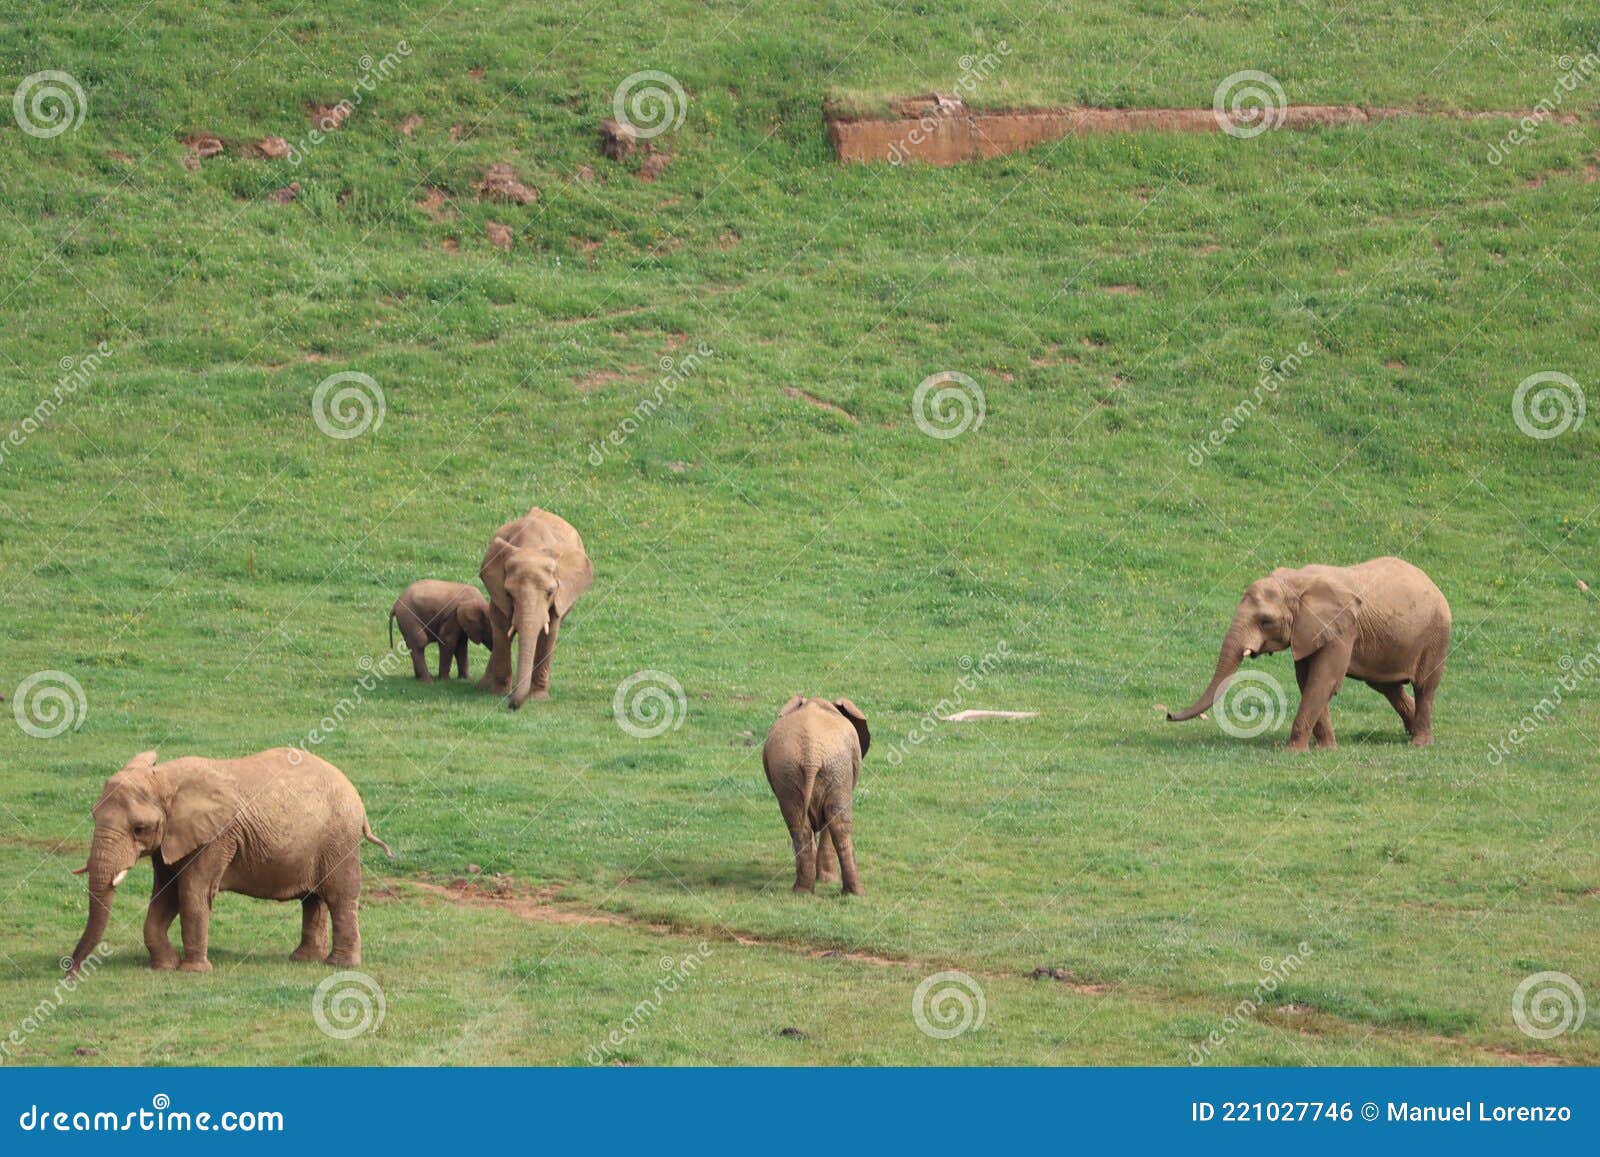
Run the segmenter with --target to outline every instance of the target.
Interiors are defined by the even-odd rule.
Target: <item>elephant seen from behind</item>
[[[762,756],[765,772],[790,834],[795,861],[794,892],[812,892],[818,879],[826,881],[841,877],[844,894],[863,895],[853,848],[853,795],[870,741],[866,716],[850,699],[809,699],[796,695],[783,706],[765,741]]]

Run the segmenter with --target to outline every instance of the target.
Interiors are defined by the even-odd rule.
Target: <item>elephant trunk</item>
[[[549,609],[544,604],[518,600],[513,622],[518,636],[518,657],[516,678],[509,706],[514,710],[520,708],[531,694],[537,650],[542,639],[542,632],[547,628]]]
[[[1241,618],[1236,618],[1225,634],[1214,673],[1208,686],[1196,701],[1185,710],[1167,715],[1169,721],[1179,722],[1191,719],[1210,709],[1223,684],[1238,670],[1244,656],[1244,624]]]
[[[99,946],[108,925],[116,886],[120,884],[134,858],[131,848],[126,846],[126,841],[117,835],[97,830],[85,872],[88,878],[89,910],[85,929],[72,952],[69,973],[75,975],[83,963]]]

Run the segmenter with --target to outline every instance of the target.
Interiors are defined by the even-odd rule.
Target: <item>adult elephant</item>
[[[509,706],[515,711],[529,698],[548,699],[551,662],[562,619],[593,581],[592,567],[579,533],[561,517],[536,507],[523,516],[498,528],[484,557],[480,576],[489,594],[493,649],[486,674],[478,685],[501,695],[510,692]],[[511,686],[511,636],[519,637],[515,686]]]
[[[1301,700],[1286,747],[1304,752],[1313,736],[1320,748],[1336,746],[1327,706],[1347,675],[1366,682],[1385,696],[1398,713],[1415,746],[1431,744],[1432,701],[1443,674],[1452,620],[1445,597],[1423,571],[1399,558],[1384,557],[1347,567],[1314,565],[1296,569],[1281,568],[1248,587],[1226,632],[1211,683],[1191,707],[1167,717],[1174,722],[1190,719],[1206,711],[1243,660],[1291,648]],[[1415,701],[1403,689],[1408,681],[1415,691]]]

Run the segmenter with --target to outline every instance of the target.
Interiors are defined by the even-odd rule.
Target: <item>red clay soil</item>
[[[983,113],[968,112],[960,102],[947,99],[911,99],[896,103],[897,116],[873,119],[827,118],[827,131],[842,161],[859,162],[913,160],[942,167],[1009,153],[1077,134],[1149,132],[1217,132],[1223,129],[1214,110],[1177,108],[1125,109],[1078,107]],[[1428,113],[1396,108],[1365,108],[1357,106],[1292,105],[1278,111],[1276,127],[1295,130],[1366,123],[1410,116],[1440,116],[1456,119],[1546,119],[1550,114],[1539,112]],[[1576,116],[1554,117],[1560,123],[1575,123]],[[1241,120],[1241,127],[1255,128]]]

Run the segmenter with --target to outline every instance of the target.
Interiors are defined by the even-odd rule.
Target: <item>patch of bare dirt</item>
[[[657,152],[652,152],[644,160],[638,174],[641,179],[648,182],[653,182],[663,175],[670,164],[671,159],[668,154]]]
[[[486,76],[486,69],[482,67],[476,67],[468,70],[468,77],[476,81],[481,81]]]
[[[1212,109],[1180,108],[1117,109],[1079,106],[1014,111],[972,112],[958,98],[936,94],[895,102],[897,116],[859,119],[829,115],[826,120],[827,132],[842,162],[901,161],[911,159],[941,167],[1010,153],[1074,135],[1144,132],[1219,132],[1224,127]],[[1274,128],[1296,131],[1347,125],[1362,125],[1400,117],[1433,116],[1455,119],[1520,119],[1527,115],[1573,124],[1577,117],[1498,111],[1472,112],[1436,112],[1395,108],[1311,105],[1291,105],[1279,111]]]
[[[1062,984],[1074,991],[1086,995],[1102,995],[1113,991],[1114,986],[1107,984],[1086,982],[1077,977],[1071,970],[1057,967],[1038,967],[1030,974],[1032,979],[1037,980],[1050,979]]]
[[[480,200],[526,205],[534,203],[538,198],[538,192],[521,182],[509,163],[500,162],[491,165],[477,187],[477,195]]]
[[[499,909],[528,920],[544,923],[606,925],[617,926],[631,923],[622,917],[596,911],[582,911],[554,906],[552,901],[555,888],[529,894],[518,894],[509,882],[502,886],[498,882],[491,886],[460,879],[443,885],[411,880],[413,886],[430,895],[470,907]],[[645,925],[653,930],[666,931],[665,925]]]
[[[124,165],[135,165],[137,160],[128,153],[117,150],[111,150],[106,152],[106,157],[111,160]]]
[[[460,244],[458,239],[453,237],[447,237],[441,240],[440,247],[444,252],[454,254],[459,252],[460,248]]]
[[[307,107],[307,116],[313,127],[325,133],[338,130],[354,111],[354,107],[349,101],[341,101],[335,105],[312,104]]]
[[[455,211],[449,203],[448,193],[436,187],[429,187],[422,198],[415,202],[417,208],[427,213],[437,222],[449,221],[455,217]]]
[[[835,413],[845,418],[852,423],[858,422],[855,416],[841,406],[796,387],[783,387],[782,393],[786,396],[800,400],[816,408]]]
[[[585,393],[594,391],[617,382],[630,380],[630,375],[612,370],[595,370],[573,378],[574,384],[579,391]]]
[[[513,240],[513,232],[510,226],[496,222],[490,221],[485,224],[486,233],[492,245],[504,251],[508,251],[512,248]]]
[[[276,190],[267,195],[268,200],[278,204],[288,204],[297,200],[301,191],[301,185],[296,181],[287,186]]]
[[[1136,296],[1142,294],[1142,290],[1139,286],[1130,284],[1116,284],[1101,287],[1102,291],[1114,295]]]
[[[242,151],[245,156],[255,159],[281,159],[290,156],[291,146],[284,138],[277,136],[268,136],[245,145]]]
[[[181,142],[193,157],[203,160],[225,152],[225,145],[221,138],[212,133],[198,132],[181,138]]]
[[[424,118],[414,113],[404,118],[398,127],[398,131],[404,136],[408,138],[412,137],[416,130],[424,124]]]
[[[718,249],[729,250],[736,247],[742,239],[741,235],[736,231],[732,230],[726,230],[718,235],[717,241]]]

